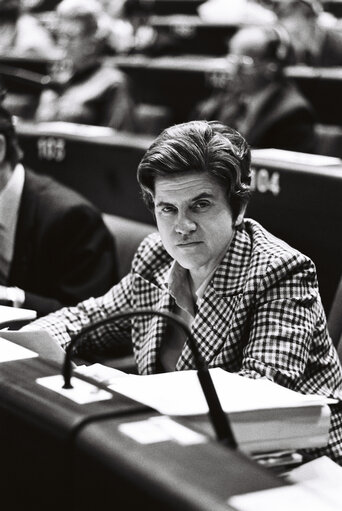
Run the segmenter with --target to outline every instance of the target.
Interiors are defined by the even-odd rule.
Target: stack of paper
[[[249,452],[265,452],[280,449],[290,449],[319,447],[327,445],[330,422],[329,400],[323,396],[311,395],[303,395],[285,388],[265,379],[253,380],[217,368],[209,370],[223,409],[227,413],[240,449]],[[147,376],[138,376],[132,375],[128,378],[120,378],[111,383],[110,388],[157,410],[162,414],[174,416],[187,416],[191,423],[205,428],[209,435],[213,431],[206,415],[208,407],[195,371],[181,371]]]

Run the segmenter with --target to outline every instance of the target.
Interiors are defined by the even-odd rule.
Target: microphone
[[[94,323],[86,327],[73,337],[66,350],[62,372],[64,380],[63,388],[68,389],[73,388],[71,383],[72,367],[71,358],[72,352],[79,341],[82,337],[91,331],[105,324],[119,319],[136,316],[141,316],[152,315],[164,317],[183,329],[188,339],[189,345],[193,355],[199,381],[209,409],[209,416],[218,441],[233,449],[237,449],[237,443],[230,425],[227,416],[223,410],[215,388],[207,365],[200,353],[197,345],[186,322],[181,318],[172,313],[168,312],[155,311],[152,309],[146,309],[132,310],[128,310],[115,313],[109,317]]]

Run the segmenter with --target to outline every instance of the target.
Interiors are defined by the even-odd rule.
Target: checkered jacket
[[[210,367],[219,367],[253,378],[263,376],[284,386],[305,393],[317,393],[329,396],[339,396],[342,386],[342,371],[338,358],[327,331],[326,320],[319,294],[315,268],[311,260],[270,234],[255,221],[246,219],[244,228],[236,232],[227,253],[217,268],[198,305],[198,310],[192,326],[192,334],[202,356]],[[173,311],[174,301],[165,286],[165,277],[173,260],[164,249],[158,234],[154,233],[144,240],[135,255],[130,273],[118,284],[102,297],[88,300],[72,308],[65,308],[36,322],[35,326],[49,330],[63,346],[84,327],[121,310],[149,308],[160,311]],[[156,372],[158,367],[158,351],[167,325],[165,318],[145,316],[121,320],[105,325],[89,334],[82,342],[82,349],[106,351],[114,343],[132,342],[138,369],[141,374],[150,374]],[[333,415],[329,455],[342,462],[342,422],[340,412]],[[189,346],[186,342],[176,366],[176,370],[194,369],[194,360]]]

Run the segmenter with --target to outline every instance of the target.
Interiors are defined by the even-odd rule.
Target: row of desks
[[[23,360],[1,363],[0,380],[0,434],[2,449],[1,470],[1,502],[4,508],[16,511],[22,509],[78,511],[111,508],[128,510],[147,509],[154,511],[222,511],[230,509],[226,501],[232,495],[281,486],[283,482],[241,453],[227,449],[213,440],[191,445],[182,445],[176,441],[163,441],[146,444],[138,442],[120,431],[120,425],[131,421],[144,420],[159,414],[155,411],[114,392],[111,399],[82,405],[38,384],[36,380],[41,377],[60,374],[61,370],[57,364],[37,358]]]
[[[342,230],[342,211],[340,204],[342,193],[342,166],[340,160],[312,155],[304,156],[300,153],[254,150],[252,154],[254,192],[246,214],[257,220],[273,233],[311,257],[316,264],[323,303],[328,313],[342,270],[342,240],[339,234]],[[147,223],[154,223],[153,217],[143,203],[136,177],[137,165],[152,141],[151,137],[146,137],[114,132],[108,129],[61,123],[17,125],[20,143],[24,151],[24,163],[39,173],[48,174],[83,194],[102,211]]]
[[[171,108],[175,122],[184,122],[197,102],[209,97],[215,89],[221,89],[225,87],[229,78],[225,57],[210,57],[192,55],[172,57],[173,56],[153,57],[137,55],[135,56],[118,56],[108,60],[116,65],[131,78],[134,94],[138,101],[149,103],[166,105]],[[339,98],[342,82],[342,68],[315,68],[297,65],[286,68],[285,73],[299,88],[314,108],[317,116],[317,121],[326,124],[342,124],[342,107]]]
[[[108,57],[107,61],[109,66],[117,66],[129,76],[131,81],[133,96],[139,102],[161,105],[170,107],[174,123],[186,120],[197,102],[207,97],[216,89],[224,88],[229,78],[225,58],[200,55],[188,55],[153,57],[142,55]],[[329,124],[342,124],[342,107],[339,99],[342,80],[342,68],[315,68],[304,66],[293,66],[286,69],[287,76],[294,81],[313,106],[316,112],[318,122]],[[37,94],[48,85],[53,68],[57,64],[53,60],[26,58],[7,55],[0,57],[0,75],[3,69],[3,79],[9,91]]]

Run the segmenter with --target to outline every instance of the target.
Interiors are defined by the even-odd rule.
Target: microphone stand
[[[237,443],[226,415],[222,408],[207,365],[200,354],[198,347],[191,334],[189,327],[183,319],[169,312],[156,311],[149,309],[140,309],[138,310],[128,310],[116,313],[104,319],[90,325],[74,336],[66,349],[62,373],[64,380],[63,388],[68,389],[72,389],[71,380],[72,369],[71,358],[72,352],[79,340],[85,335],[96,328],[113,321],[127,317],[152,315],[164,317],[183,329],[188,338],[188,340],[195,362],[198,378],[208,406],[210,419],[218,441],[233,449],[237,449]]]

